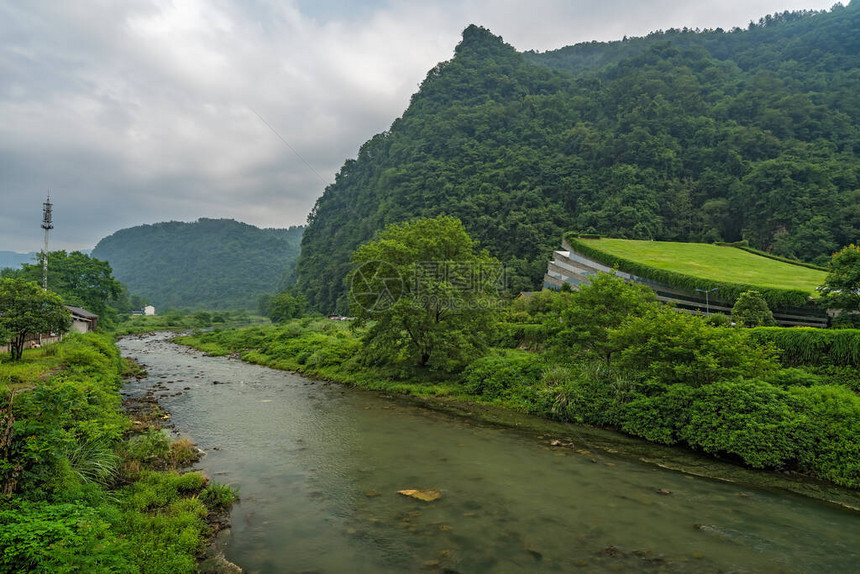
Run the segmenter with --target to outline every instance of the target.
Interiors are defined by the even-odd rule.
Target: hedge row
[[[762,287],[754,285],[704,279],[677,272],[660,269],[603,252],[576,237],[576,234],[566,234],[564,238],[573,250],[610,267],[684,291],[693,292],[697,289],[707,290],[715,287],[719,287],[720,299],[732,305],[742,293],[749,290],[758,290],[772,309],[790,307],[803,307],[809,302],[809,294],[799,289],[783,289]]]
[[[787,329],[776,327],[760,327],[749,330],[752,339],[758,343],[773,342],[780,350],[781,360],[785,366],[819,365],[860,366],[860,329],[839,329],[795,328]]]

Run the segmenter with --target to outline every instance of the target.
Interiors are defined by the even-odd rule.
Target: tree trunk
[[[10,350],[11,360],[14,361],[20,360],[22,356],[23,348],[26,334],[20,334],[13,338],[10,343]]]

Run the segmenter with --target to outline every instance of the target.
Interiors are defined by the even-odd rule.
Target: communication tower
[[[50,201],[50,195],[49,193],[46,200],[43,204],[43,219],[41,227],[44,229],[44,245],[42,255],[43,281],[43,288],[47,291],[48,275],[49,231],[54,227],[52,223],[52,204]]]

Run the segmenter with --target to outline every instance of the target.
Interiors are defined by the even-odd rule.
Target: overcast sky
[[[544,51],[590,40],[613,40],[673,27],[742,27],[764,15],[783,10],[828,9],[835,0],[461,0],[402,0],[359,2],[340,0],[25,0],[0,0],[0,250],[37,251],[42,247],[41,205],[49,191],[55,207],[51,249],[88,249],[119,228],[170,220],[193,221],[200,217],[232,218],[266,228],[303,224],[311,207],[346,159],[355,157],[360,145],[401,115],[429,68],[451,57],[463,29],[472,23],[488,28],[519,50]]]

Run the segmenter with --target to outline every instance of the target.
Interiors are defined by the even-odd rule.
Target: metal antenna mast
[[[49,193],[43,207],[43,219],[41,227],[43,228],[45,233],[44,240],[44,246],[42,256],[43,278],[43,288],[47,291],[48,277],[48,263],[49,241],[49,231],[54,227],[52,223],[52,204],[50,201],[50,195]]]

